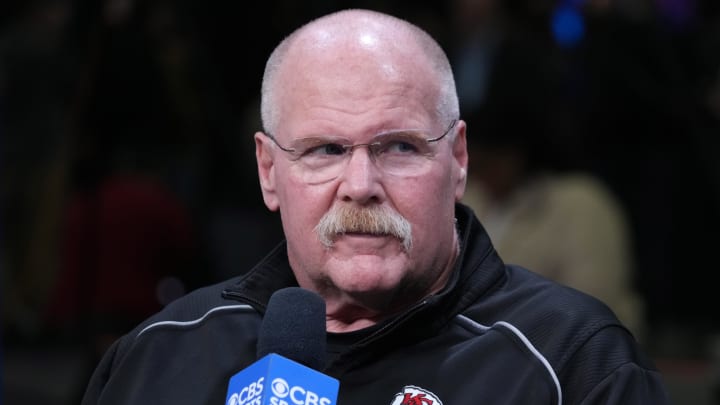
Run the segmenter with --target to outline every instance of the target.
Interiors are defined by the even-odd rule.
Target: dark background
[[[644,344],[667,374],[678,403],[716,403],[720,345],[716,279],[720,201],[720,6],[716,0],[507,0],[499,14],[457,12],[462,1],[268,1],[251,3],[226,0],[31,0],[0,3],[0,264],[2,271],[3,404],[77,403],[88,375],[107,343],[181,293],[245,272],[282,237],[278,216],[265,210],[258,187],[252,135],[259,128],[259,88],[265,60],[279,40],[306,21],[327,12],[350,7],[372,8],[397,15],[424,27],[445,47],[456,69],[462,63],[461,52],[476,29],[503,20],[503,40],[489,61],[485,97],[478,102],[464,96],[475,82],[459,77],[462,116],[469,122],[469,143],[473,142],[473,123],[487,108],[510,121],[551,116],[553,125],[543,151],[558,170],[583,170],[600,178],[617,196],[627,211],[633,236],[635,283],[645,302],[648,331]],[[477,0],[476,7],[496,2]]]

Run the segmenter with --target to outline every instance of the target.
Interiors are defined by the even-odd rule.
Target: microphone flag
[[[226,405],[336,405],[337,396],[339,388],[339,381],[316,370],[277,354],[270,353],[233,376],[229,381],[226,399]]]

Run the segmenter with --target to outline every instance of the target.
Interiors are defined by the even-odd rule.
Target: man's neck
[[[368,319],[363,318],[359,319],[355,319],[350,322],[346,322],[341,320],[332,319],[328,319],[326,324],[327,326],[327,332],[336,333],[343,333],[356,331],[362,329],[375,325],[379,322],[373,319]]]
[[[342,333],[355,331],[372,326],[389,318],[396,315],[397,310],[393,310],[389,307],[384,305],[378,306],[372,306],[364,305],[357,297],[339,296],[333,297],[325,297],[326,301],[326,328],[328,332],[335,333]]]

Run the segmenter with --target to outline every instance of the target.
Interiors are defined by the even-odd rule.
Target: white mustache
[[[322,244],[327,248],[332,247],[335,237],[346,233],[363,233],[375,235],[391,235],[401,240],[405,251],[409,252],[412,246],[412,235],[410,222],[397,212],[385,206],[357,207],[349,205],[335,205],[321,218],[315,229]]]

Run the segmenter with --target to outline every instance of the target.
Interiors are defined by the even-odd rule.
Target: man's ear
[[[274,162],[274,157],[270,149],[272,148],[271,141],[263,132],[257,132],[254,136],[256,147],[256,157],[258,169],[259,180],[263,197],[264,203],[271,211],[275,211],[279,209],[279,202],[276,187],[276,174]]]
[[[468,158],[468,154],[466,136],[466,123],[462,120],[458,120],[456,132],[452,147],[453,162],[455,177],[455,197],[456,201],[460,201],[464,194],[467,182]]]

